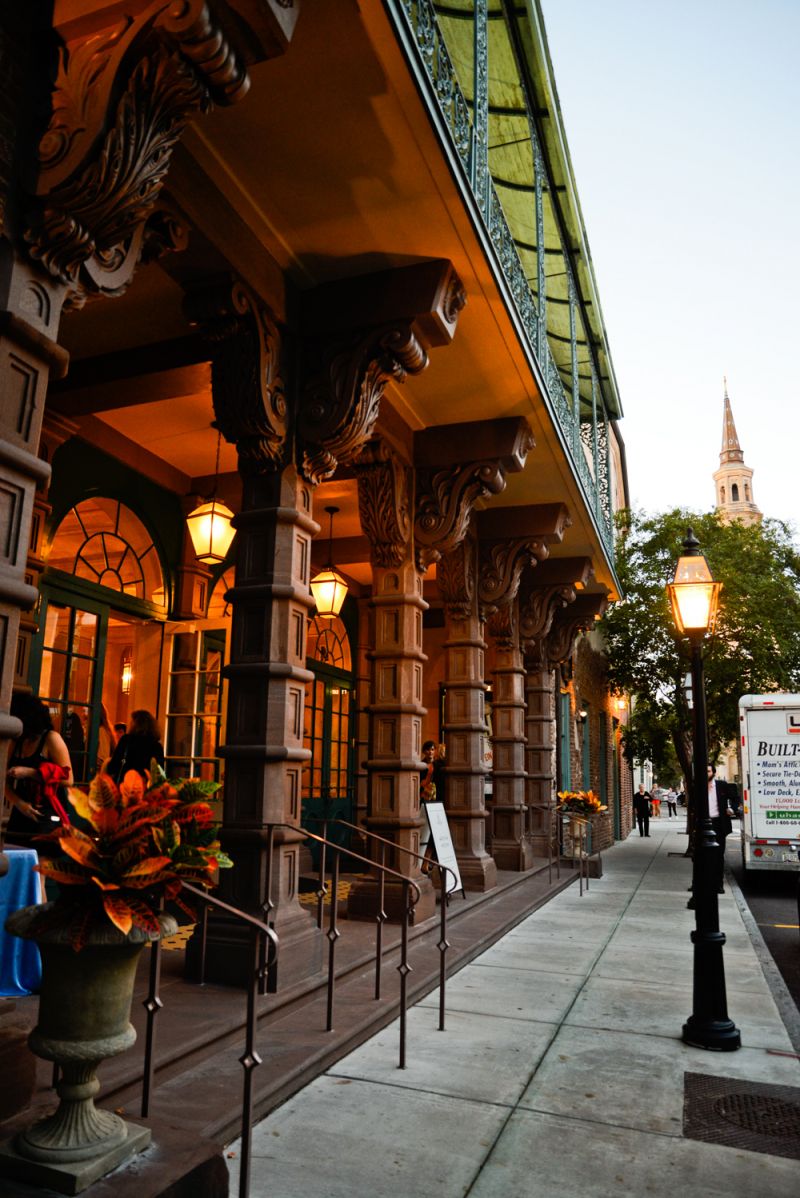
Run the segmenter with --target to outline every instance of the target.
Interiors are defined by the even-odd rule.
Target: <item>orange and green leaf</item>
[[[109,919],[126,936],[130,931],[134,922],[133,915],[129,901],[121,896],[108,893],[103,893],[103,907]]]
[[[88,870],[77,865],[68,858],[58,858],[56,859],[43,859],[35,868],[36,872],[47,878],[62,885],[67,885],[71,886],[88,884],[90,876]]]

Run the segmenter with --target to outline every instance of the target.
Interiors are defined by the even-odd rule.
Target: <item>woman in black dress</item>
[[[62,737],[53,727],[48,707],[33,695],[17,693],[12,697],[11,714],[22,722],[23,730],[12,751],[6,776],[5,799],[11,810],[6,834],[8,842],[27,845],[33,837],[51,831],[59,816],[46,799],[46,794],[40,767],[46,763],[62,767],[68,771],[63,780],[63,786],[71,785],[73,777],[68,747]]]
[[[118,741],[106,770],[119,784],[129,770],[135,770],[144,777],[150,772],[151,762],[154,758],[163,768],[165,757],[157,723],[152,714],[146,710],[141,709],[132,712],[128,731]]]

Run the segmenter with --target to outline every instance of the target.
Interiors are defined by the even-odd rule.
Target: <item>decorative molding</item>
[[[408,375],[420,373],[428,364],[428,354],[409,321],[385,325],[360,335],[343,350],[340,345],[326,350],[322,369],[309,380],[303,392],[298,420],[300,471],[311,484],[317,485],[333,474],[340,463],[354,462],[369,440],[378,417],[381,397],[390,378],[401,384]]]
[[[236,444],[241,471],[260,472],[279,469],[285,464],[290,421],[281,369],[281,340],[279,330],[257,297],[240,282],[235,281],[195,292],[186,297],[185,307],[189,320],[202,326],[209,341],[212,366],[212,397],[216,424],[226,441]]]
[[[453,619],[468,619],[475,609],[476,581],[476,544],[471,538],[464,538],[452,548],[442,553],[437,563],[437,584],[449,616]]]
[[[529,565],[533,566],[548,556],[548,546],[540,539],[525,537],[480,544],[478,583],[478,597],[481,620],[487,620],[500,606],[510,604],[517,596],[523,569]]]
[[[50,123],[39,145],[38,173],[24,235],[31,257],[42,263],[51,276],[67,286],[73,307],[90,294],[117,295],[129,285],[144,249],[148,224],[170,165],[172,153],[189,119],[217,104],[230,105],[242,98],[250,87],[244,54],[234,43],[210,0],[154,0],[143,7],[132,4],[127,12],[122,5],[97,17],[109,23],[101,27],[82,22],[77,36],[68,20],[62,35]],[[258,58],[258,39],[245,20],[234,21],[226,5],[225,19],[246,41],[248,62]],[[267,3],[259,15],[262,36],[274,32],[278,20]]]
[[[362,530],[369,539],[372,565],[382,567],[397,567],[407,559],[412,530],[410,511],[409,471],[383,441],[369,442],[355,464],[358,482],[359,511]]]

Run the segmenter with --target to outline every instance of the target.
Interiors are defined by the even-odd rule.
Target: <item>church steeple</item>
[[[744,463],[744,459],[737,434],[727,389],[727,378],[724,377],[724,403],[722,445],[720,456],[721,465],[730,462]]]
[[[716,489],[716,509],[723,521],[729,523],[735,520],[745,524],[761,522],[762,514],[753,499],[752,486],[753,470],[746,466],[736,430],[725,377],[722,445],[720,455],[720,466],[713,476]]]

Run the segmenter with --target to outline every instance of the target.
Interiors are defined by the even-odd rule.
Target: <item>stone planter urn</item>
[[[36,906],[21,909],[8,918],[5,928],[13,934],[38,941],[42,962],[39,1021],[27,1040],[33,1053],[60,1066],[61,1076],[56,1088],[60,1102],[55,1112],[0,1146],[0,1174],[74,1195],[149,1144],[151,1129],[128,1123],[113,1112],[96,1108],[93,1101],[100,1088],[95,1072],[101,1061],[131,1048],[137,1037],[129,1019],[136,968],[144,945],[155,937],[135,927],[126,935],[109,923],[90,930],[86,946],[76,953],[65,931],[59,928],[33,934],[32,924],[45,908]],[[161,916],[161,936],[177,931],[176,921],[169,916]]]

